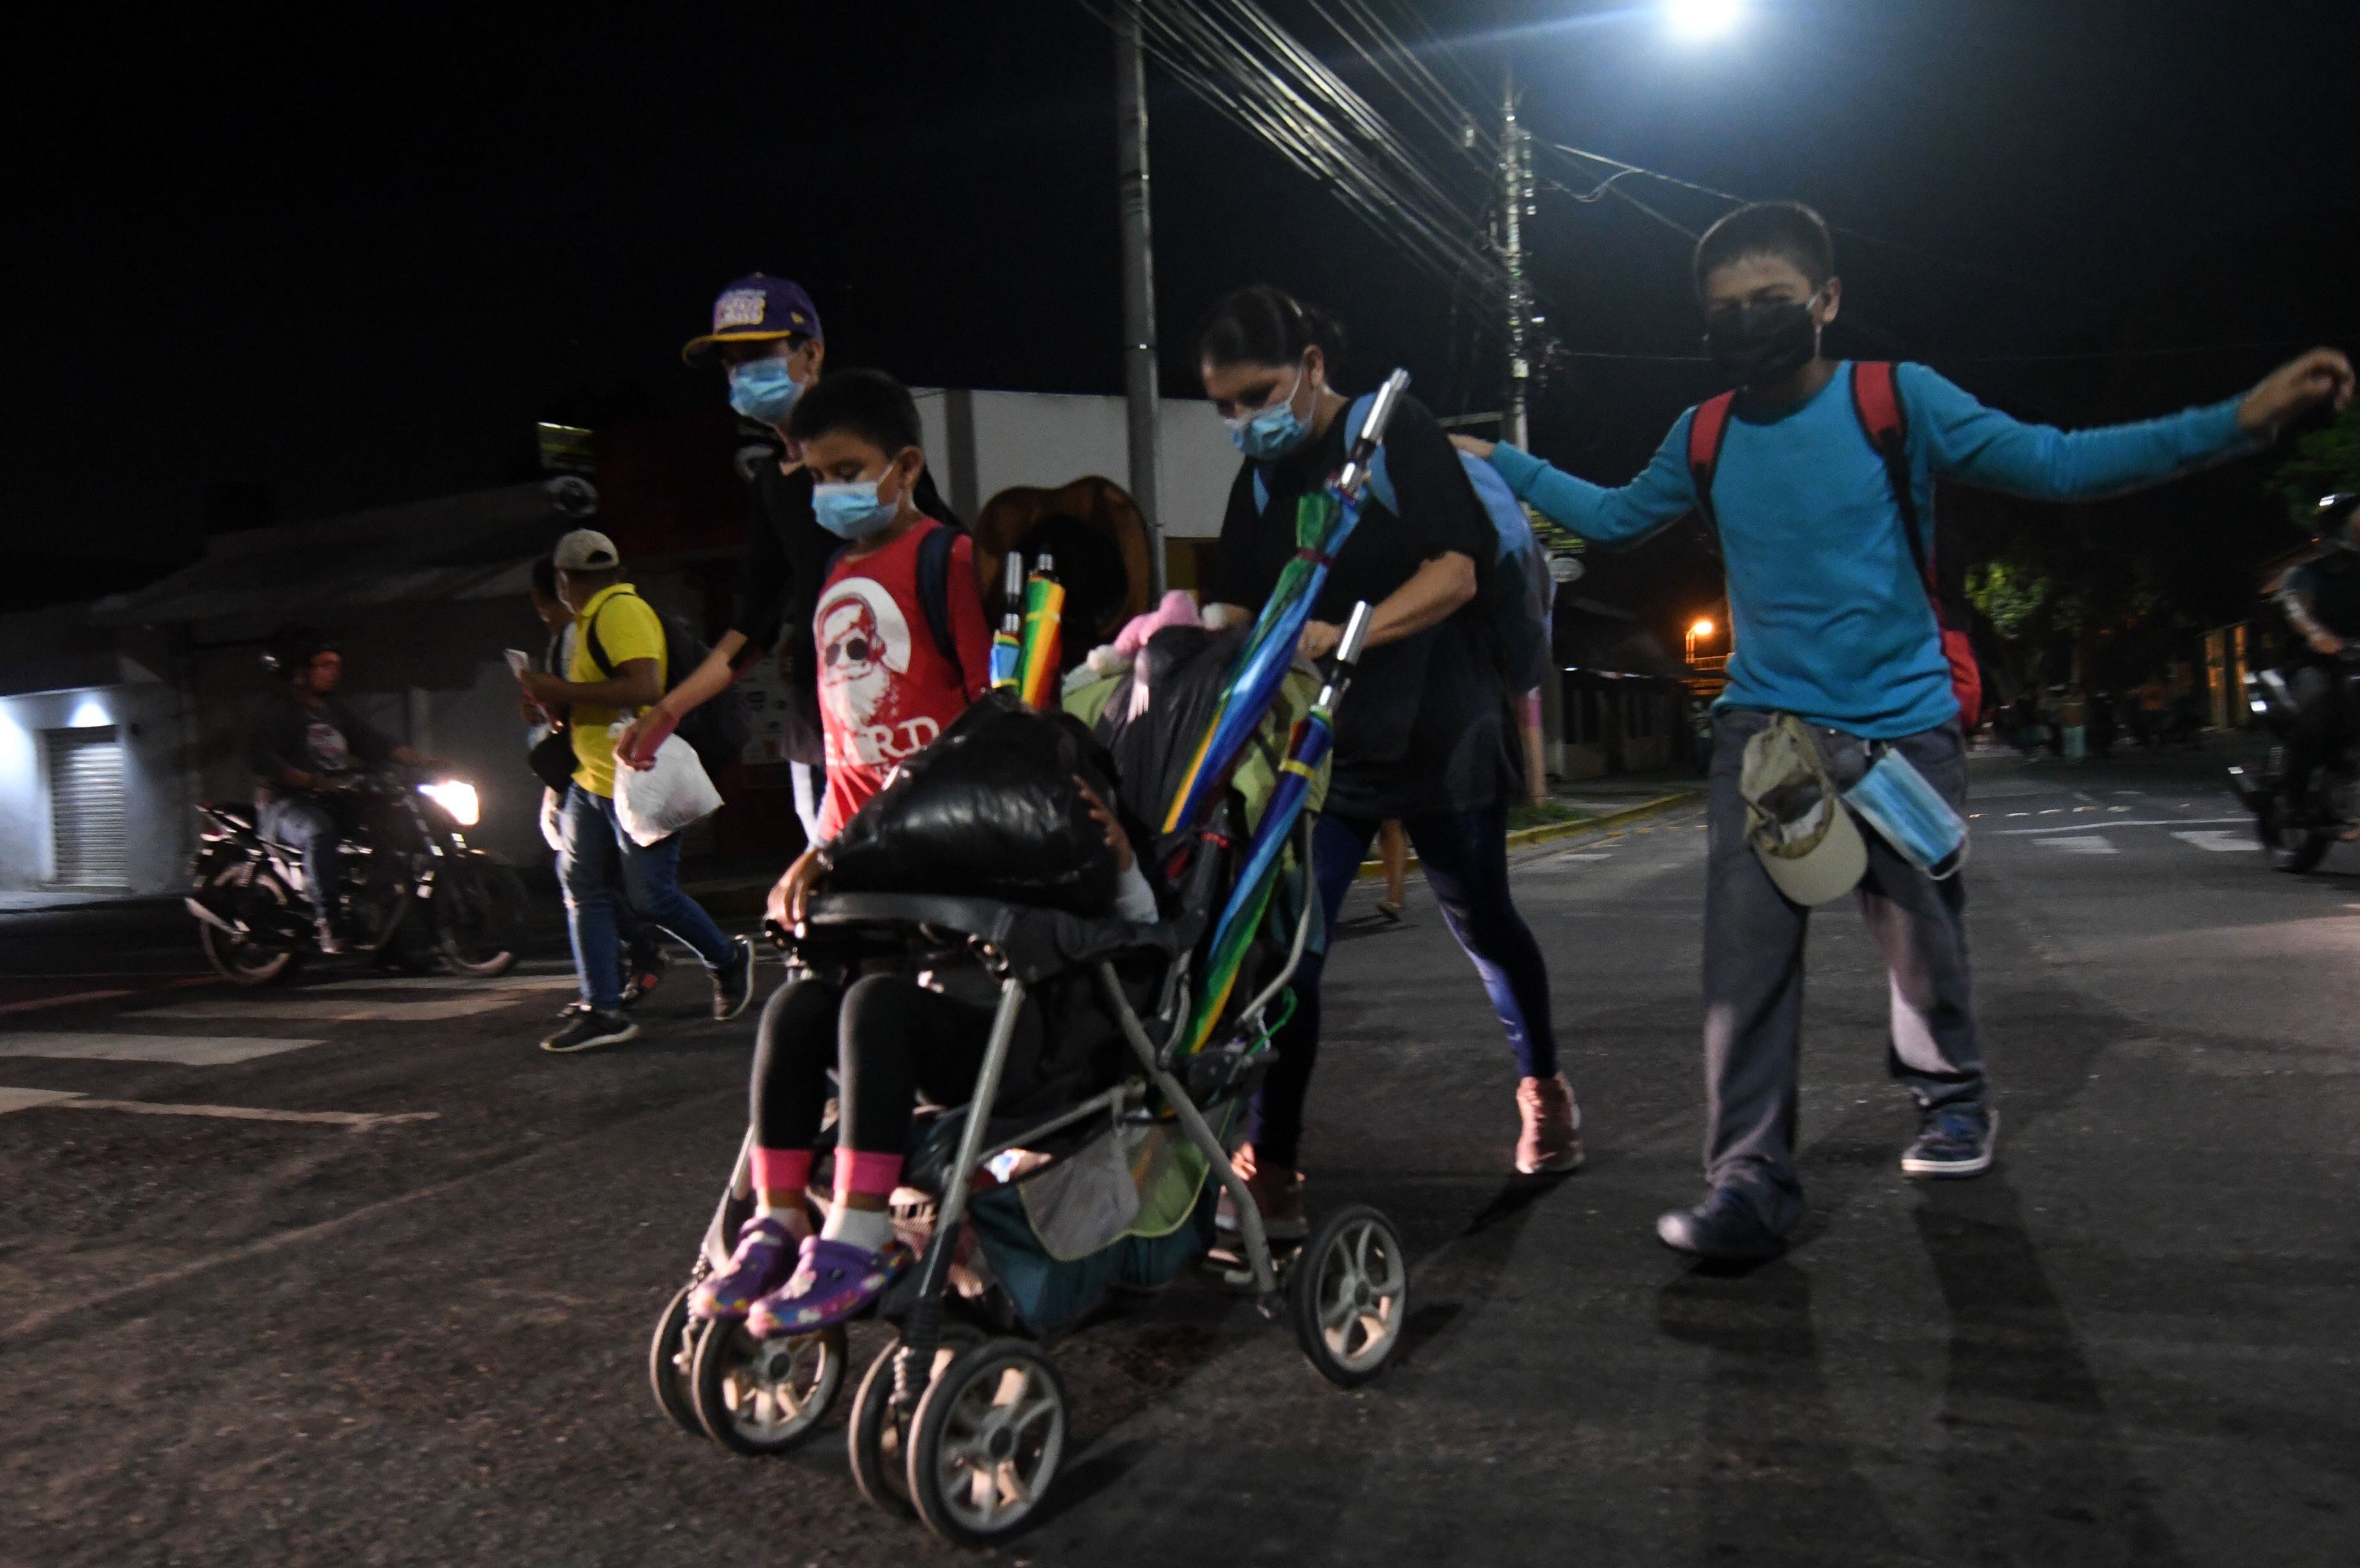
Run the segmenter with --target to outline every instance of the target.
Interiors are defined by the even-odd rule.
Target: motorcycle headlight
[[[479,801],[477,792],[471,784],[455,779],[425,783],[418,786],[419,793],[433,800],[462,826],[475,826],[479,821]]]

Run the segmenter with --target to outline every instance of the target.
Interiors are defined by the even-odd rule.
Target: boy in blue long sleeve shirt
[[[1492,463],[1517,495],[1573,532],[1598,542],[1630,542],[1699,510],[1717,526],[1733,621],[1728,687],[1715,707],[1705,944],[1708,1199],[1663,1216],[1658,1236],[1675,1248],[1725,1259],[1770,1256],[1803,1214],[1793,1156],[1805,908],[1781,894],[1750,846],[1739,775],[1747,740],[1786,713],[1811,725],[1835,783],[1847,788],[1866,768],[1868,741],[1890,743],[1963,814],[1965,771],[1959,713],[1939,624],[1884,454],[1872,445],[1852,398],[1853,365],[1820,357],[1819,338],[1841,303],[1827,228],[1807,207],[1786,201],[1739,209],[1699,242],[1695,270],[1714,360],[1740,386],[1702,506],[1688,457],[1695,408],[1680,416],[1644,473],[1619,490],[1589,484],[1511,446],[1459,442]],[[2149,421],[2070,433],[2014,421],[1920,365],[1897,365],[1893,382],[1906,417],[1906,470],[1923,552],[1931,559],[1933,482],[1948,478],[2041,500],[2086,500],[2147,486],[2260,448],[2290,419],[2352,394],[2353,369],[2341,353],[2314,349],[2240,397]],[[1932,880],[1871,833],[1860,900],[1892,974],[1891,1068],[1917,1099],[1922,1129],[1901,1162],[1912,1176],[1973,1176],[1990,1168],[1997,1129],[1974,1029],[1961,877]]]

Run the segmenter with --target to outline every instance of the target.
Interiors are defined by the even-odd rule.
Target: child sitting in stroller
[[[993,1021],[989,1001],[967,1001],[907,973],[877,973],[843,984],[808,975],[773,995],[760,1019],[750,1094],[753,1142],[750,1158],[757,1206],[727,1268],[700,1285],[690,1310],[704,1320],[742,1316],[758,1337],[807,1334],[854,1317],[872,1304],[912,1258],[893,1231],[889,1204],[901,1175],[917,1096],[951,1105],[969,1098]],[[1156,902],[1112,809],[1078,777],[1076,783],[1120,868],[1115,916],[1141,923],[1157,919]],[[834,1068],[839,1073],[841,1118],[832,1203],[824,1230],[812,1235],[804,1200]],[[800,856],[770,896],[769,918],[789,931],[803,923],[806,900],[825,875],[823,852]],[[1037,1050],[1042,1025],[1036,1004],[1028,1001],[1019,1022],[1018,1051]]]

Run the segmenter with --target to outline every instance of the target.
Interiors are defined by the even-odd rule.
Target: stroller
[[[1379,1374],[1399,1344],[1408,1313],[1406,1252],[1395,1226],[1376,1208],[1355,1204],[1327,1215],[1293,1254],[1275,1251],[1223,1133],[1269,1068],[1269,1036],[1293,1007],[1288,988],[1320,912],[1310,877],[1311,799],[1329,715],[1365,637],[1370,610],[1360,604],[1338,648],[1336,674],[1300,723],[1284,715],[1284,682],[1265,686],[1240,724],[1293,737],[1294,752],[1264,756],[1273,789],[1254,811],[1229,774],[1191,782],[1210,808],[1185,813],[1153,775],[1122,786],[1126,806],[1186,825],[1155,847],[1158,864],[1178,864],[1169,916],[1149,926],[971,897],[850,892],[815,896],[788,946],[792,964],[818,974],[890,965],[914,971],[979,967],[998,998],[970,1104],[921,1114],[895,1204],[896,1225],[927,1232],[918,1262],[888,1290],[876,1312],[898,1332],[859,1380],[847,1428],[851,1470],[865,1497],[958,1544],[988,1544],[1033,1515],[1068,1454],[1067,1396],[1042,1340],[1087,1314],[1113,1286],[1162,1286],[1210,1248],[1217,1189],[1235,1215],[1230,1272],[1266,1318],[1287,1320],[1312,1367],[1336,1386],[1357,1387]],[[759,1340],[739,1321],[696,1322],[687,1309],[695,1284],[725,1265],[752,1203],[750,1133],[703,1239],[692,1277],[659,1318],[649,1366],[656,1401],[680,1425],[745,1454],[779,1453],[806,1439],[840,1397],[848,1367],[844,1328]],[[1062,1015],[1086,1009],[1108,1028],[1106,1048],[1081,1052],[1083,1070],[1011,1077],[1021,1013],[1054,996]],[[1281,676],[1292,654],[1294,629],[1282,626]],[[1358,449],[1344,474],[1365,474],[1370,452]],[[1360,446],[1372,449],[1383,424],[1373,413]]]

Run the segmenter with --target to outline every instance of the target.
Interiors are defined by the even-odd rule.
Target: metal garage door
[[[44,735],[52,827],[55,883],[71,886],[121,887],[127,882],[125,845],[126,820],[123,749],[115,726],[51,730]]]

